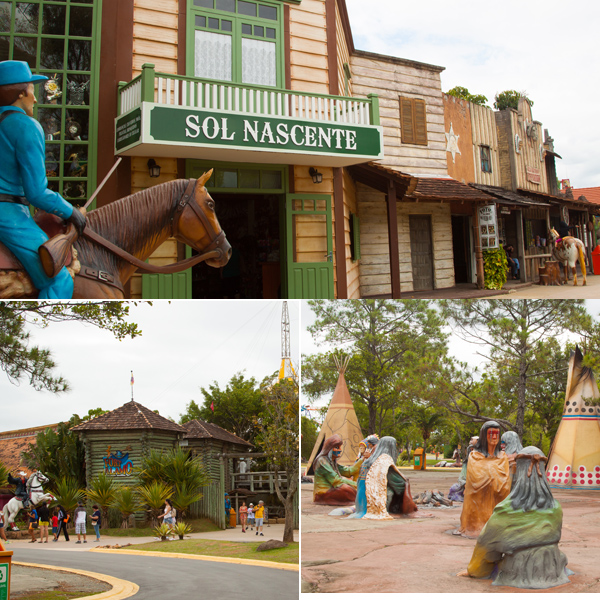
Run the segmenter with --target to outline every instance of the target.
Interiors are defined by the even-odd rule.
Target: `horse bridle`
[[[227,241],[224,231],[216,232],[206,215],[200,210],[196,203],[190,203],[194,194],[197,180],[191,178],[183,195],[179,199],[175,199],[175,205],[172,212],[171,223],[171,236],[177,233],[179,220],[186,207],[190,207],[202,222],[211,240],[205,252],[184,260],[169,265],[161,266],[152,265],[137,258],[104,238],[88,227],[83,231],[83,235],[136,267],[139,273],[147,274],[151,273],[170,274],[183,271],[201,262],[214,258],[222,257],[223,253],[222,245]],[[113,282],[107,279],[104,271],[96,271],[87,278],[96,279],[122,289]]]
[[[176,204],[173,214],[171,224],[171,237],[177,237],[179,221],[183,213],[187,207],[191,208],[202,223],[210,239],[210,243],[205,249],[203,256],[217,252],[212,256],[206,256],[205,260],[209,258],[220,258],[223,254],[222,246],[226,241],[225,232],[221,229],[218,233],[214,228],[212,224],[206,215],[200,208],[197,202],[190,202],[195,196],[195,191],[198,180],[191,179],[188,184],[184,193],[179,200],[175,200]]]

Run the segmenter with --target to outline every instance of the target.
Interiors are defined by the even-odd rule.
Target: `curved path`
[[[255,566],[172,558],[160,556],[139,556],[114,553],[79,552],[71,551],[49,552],[45,549],[8,548],[14,550],[13,560],[40,565],[53,565],[105,574],[133,582],[139,586],[139,592],[134,596],[135,600],[162,600],[173,597],[182,598],[208,597],[233,599],[288,600],[299,600],[299,576],[297,572]]]

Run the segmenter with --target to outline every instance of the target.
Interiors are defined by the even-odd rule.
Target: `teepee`
[[[592,369],[582,366],[583,355],[577,347],[570,358],[566,392],[562,418],[549,457],[546,471],[550,486],[555,488],[600,490],[600,407],[591,405],[590,399],[599,400],[600,394]]]
[[[305,473],[309,475],[313,474],[313,463],[320,451],[325,440],[335,434],[339,434],[343,441],[342,454],[337,462],[342,465],[352,465],[356,460],[359,448],[359,444],[363,437],[344,376],[349,361],[349,357],[342,359],[334,358],[339,374],[338,381],[325,418],[309,460]]]

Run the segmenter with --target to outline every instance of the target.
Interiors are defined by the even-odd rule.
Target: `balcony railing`
[[[369,126],[379,125],[379,113],[378,96],[373,94],[365,99],[307,93],[295,91],[195,78],[155,72],[154,65],[144,64],[140,75],[128,83],[121,83],[119,87],[119,115],[124,114],[145,102],[155,103],[160,105],[209,110],[220,110],[243,114],[273,117],[286,117],[309,121],[339,124]]]
[[[231,474],[230,484],[232,489],[246,488],[253,492],[264,492],[275,493],[275,479],[276,475],[272,472],[253,472],[244,474],[236,473]],[[287,477],[285,473],[279,473],[277,478],[281,489],[287,489]]]

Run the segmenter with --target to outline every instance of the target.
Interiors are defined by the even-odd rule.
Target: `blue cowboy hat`
[[[49,79],[45,76],[41,75],[33,75],[27,62],[23,61],[8,60],[0,62],[0,86],[21,83],[37,83]]]

